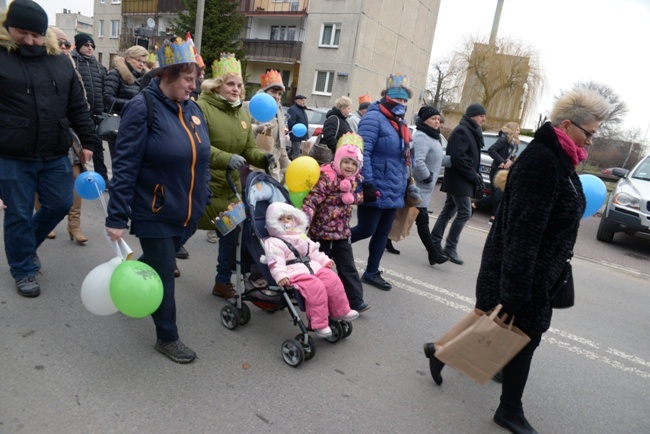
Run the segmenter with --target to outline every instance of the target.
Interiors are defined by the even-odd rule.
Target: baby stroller
[[[310,331],[299,315],[298,310],[304,311],[304,300],[298,291],[292,286],[283,287],[276,284],[266,264],[260,263],[260,258],[264,253],[262,240],[268,236],[265,224],[266,210],[271,203],[280,201],[291,204],[288,191],[277,181],[267,173],[256,171],[250,173],[245,182],[243,203],[246,209],[246,219],[240,224],[241,228],[236,256],[236,289],[239,296],[221,309],[221,321],[226,328],[233,330],[251,320],[251,311],[245,302],[250,302],[264,311],[273,312],[286,308],[290,315],[294,324],[299,327],[300,333],[293,339],[287,339],[282,343],[281,352],[284,361],[292,367],[298,367],[303,361],[312,359],[316,352],[314,341],[308,332]],[[334,344],[352,333],[352,324],[344,320],[335,321],[330,319],[331,336],[325,339]],[[242,277],[242,255],[248,256],[253,264],[246,275]]]

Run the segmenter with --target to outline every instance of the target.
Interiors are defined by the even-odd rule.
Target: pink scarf
[[[574,166],[576,166],[581,162],[587,159],[588,155],[587,151],[583,147],[578,147],[570,137],[564,132],[558,128],[554,127],[555,132],[557,136],[559,142],[561,146],[565,152],[571,160]]]

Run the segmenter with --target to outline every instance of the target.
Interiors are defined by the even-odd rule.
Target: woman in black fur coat
[[[487,236],[476,286],[476,308],[489,312],[501,302],[503,313],[515,316],[514,324],[532,338],[528,345],[503,368],[500,404],[494,416],[494,422],[514,433],[537,433],[524,416],[522,398],[534,351],[540,343],[542,335],[550,326],[552,311],[549,292],[557,280],[567,260],[571,257],[586,202],[581,183],[575,168],[579,163],[587,158],[587,148],[601,123],[608,115],[609,105],[601,95],[585,88],[578,88],[564,95],[557,100],[551,114],[551,120],[539,128],[526,151],[521,154],[510,170],[496,220]],[[434,357],[434,344],[425,344],[425,353],[430,360],[431,373],[437,385],[442,383],[441,370],[444,365]]]

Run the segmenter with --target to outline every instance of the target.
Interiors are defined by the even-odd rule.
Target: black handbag
[[[572,272],[572,267],[569,258],[565,264],[563,269],[558,279],[553,287],[550,291],[551,307],[557,309],[569,308],[574,306],[575,296],[574,284]]]
[[[117,136],[121,119],[120,115],[111,113],[114,105],[116,101],[113,101],[108,113],[104,113],[103,118],[97,128],[97,133],[99,137],[105,140],[114,140]]]

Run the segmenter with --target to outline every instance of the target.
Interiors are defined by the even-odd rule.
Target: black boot
[[[433,250],[428,251],[428,257],[429,263],[430,265],[446,263],[444,262],[448,261],[449,257],[443,254],[442,254],[435,249],[431,249]]]
[[[394,254],[399,255],[400,253],[400,251],[394,248],[393,244],[391,239],[388,239],[386,243],[386,250],[391,253]]]
[[[423,347],[425,355],[429,360],[431,374],[434,381],[437,385],[441,385],[443,381],[441,376],[441,372],[445,365],[445,364],[435,357],[435,347],[434,343],[425,343]]]
[[[510,412],[499,406],[494,415],[493,420],[496,424],[506,429],[515,434],[537,434],[537,432],[529,423],[525,417],[523,411],[519,412]]]
[[[462,265],[464,262],[458,255],[455,248],[453,249],[449,248],[445,248],[444,252],[449,258],[451,262],[456,263],[454,264]]]

